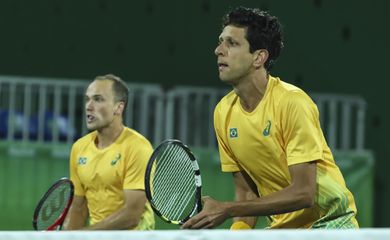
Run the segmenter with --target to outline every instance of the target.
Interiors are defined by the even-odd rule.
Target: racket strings
[[[193,178],[194,174],[192,169],[191,161],[186,161],[187,165],[188,165],[183,173],[180,177],[184,179],[185,178],[186,179],[183,183],[178,190],[178,192],[186,193],[184,194],[180,200],[180,204],[172,214],[173,214],[175,218],[180,216],[185,212],[192,209],[187,209],[187,207],[191,207],[193,206],[195,191],[196,193],[196,186],[195,186]]]
[[[43,203],[38,214],[37,230],[45,230],[53,224],[62,214],[67,205],[68,201],[71,196],[71,188],[68,183],[60,185],[51,192]]]
[[[153,179],[153,200],[155,205],[159,208],[162,214],[172,220],[180,220],[188,215],[192,212],[195,200],[196,186],[194,182],[194,170],[191,162],[192,162],[185,150],[176,145],[168,145],[160,155],[156,158],[156,173]]]
[[[189,173],[187,169],[183,169],[186,171],[179,171],[177,172],[182,174],[180,175],[176,175],[171,172],[172,170],[176,170],[177,171],[179,169],[173,169],[171,168],[175,166],[178,166],[178,162],[186,156],[184,151],[180,148],[176,148],[178,149],[174,149],[173,154],[168,159],[167,157],[167,161],[162,161],[162,167],[158,170],[165,173],[157,176],[162,178],[159,181],[159,177],[155,179],[155,188],[158,189],[162,183],[164,183],[161,187],[159,194],[157,192],[155,196],[158,199],[161,194],[166,194],[168,191],[168,194],[174,194],[175,196],[176,189],[175,191],[175,186],[177,186],[177,179],[182,179],[184,174],[184,176]],[[170,169],[171,174],[166,174],[167,169]]]
[[[185,157],[185,152],[180,152],[173,148],[171,148],[159,159],[167,159],[163,161],[157,161],[157,165],[158,171],[162,173],[155,176],[154,183],[154,185],[153,183],[155,189],[160,189],[159,193],[161,194],[166,192],[170,190],[171,189],[172,190],[171,186],[172,184],[176,184],[176,178],[179,177],[172,174],[166,174],[171,171],[172,171],[174,167],[178,164],[179,160]],[[159,197],[158,193],[156,193],[156,197]],[[180,155],[176,155],[178,151]],[[180,148],[177,150],[181,150]]]
[[[164,210],[169,211],[169,212],[173,219],[179,219],[181,215],[185,212],[186,212],[188,206],[193,206],[188,203],[192,200],[193,200],[192,196],[194,195],[195,191],[194,185],[187,181],[185,181],[183,185],[177,186],[177,189],[174,191],[172,196],[170,197],[169,202],[170,202]]]
[[[156,165],[156,169],[158,169],[158,172],[166,173],[172,166],[172,159],[174,156],[174,149],[173,147],[167,148],[170,146],[168,146],[161,155],[157,157]],[[165,191],[167,187],[167,184],[163,181],[159,181],[159,178],[163,176],[168,177],[173,177],[169,175],[168,176],[160,174],[157,175],[154,175],[153,182],[153,189],[158,189],[162,188],[160,192],[160,193]],[[160,162],[160,159],[167,159],[163,161],[161,160]],[[168,183],[170,182],[172,181],[168,181]]]

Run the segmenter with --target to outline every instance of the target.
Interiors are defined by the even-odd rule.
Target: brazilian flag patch
[[[238,137],[238,133],[237,128],[230,128],[229,132],[230,138],[237,138]]]

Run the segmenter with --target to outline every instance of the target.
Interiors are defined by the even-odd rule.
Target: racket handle
[[[202,211],[203,207],[202,206],[202,202],[203,201],[199,200],[197,206],[197,211],[198,213]]]

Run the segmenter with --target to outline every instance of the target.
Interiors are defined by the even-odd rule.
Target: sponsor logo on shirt
[[[117,164],[116,163],[120,160],[121,156],[121,155],[119,152],[111,162],[112,167],[113,166]]]
[[[85,165],[87,162],[87,158],[85,157],[79,157],[77,164],[80,165]]]
[[[230,128],[229,132],[230,138],[237,138],[238,136],[238,132],[237,128]]]
[[[265,128],[263,131],[263,136],[269,136],[270,134],[271,125],[272,125],[270,120],[268,120]]]

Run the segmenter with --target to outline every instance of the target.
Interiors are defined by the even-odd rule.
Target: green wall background
[[[297,85],[310,92],[342,93],[360,95],[368,101],[368,110],[366,132],[366,147],[375,153],[375,214],[374,225],[378,227],[390,227],[390,219],[386,216],[390,209],[390,175],[386,172],[390,167],[387,150],[390,146],[389,133],[390,114],[386,98],[388,90],[387,77],[390,35],[388,28],[390,2],[385,0],[347,0],[343,1],[331,0],[291,1],[273,0],[191,0],[187,1],[171,0],[162,1],[156,0],[133,1],[119,0],[112,1],[106,0],[63,1],[57,0],[1,0],[0,5],[0,75],[18,75],[92,79],[96,75],[112,72],[131,82],[159,83],[168,88],[178,84],[226,87],[219,82],[217,75],[216,60],[213,53],[220,30],[220,18],[231,7],[242,5],[267,9],[279,17],[285,28],[285,49],[272,73],[279,76],[286,81]]]

